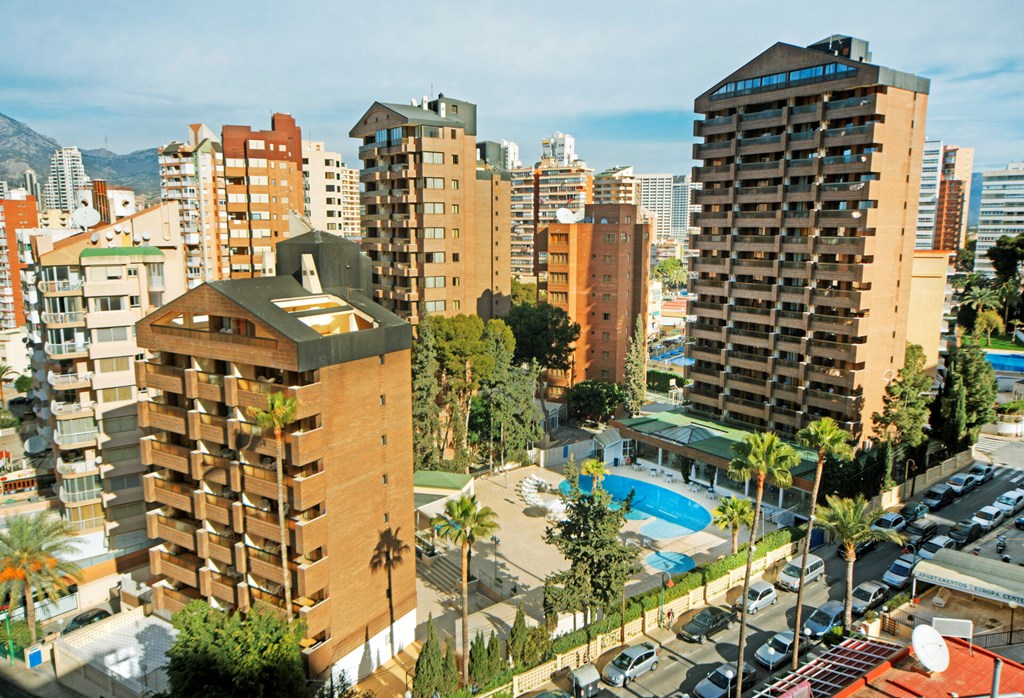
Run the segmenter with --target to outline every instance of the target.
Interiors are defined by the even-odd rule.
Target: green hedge
[[[912,597],[911,590],[906,590],[893,596],[887,601],[885,605],[894,610],[902,606],[911,601]]]
[[[652,390],[663,393],[668,393],[670,389],[669,381],[675,378],[677,387],[682,387],[683,383],[683,377],[679,374],[653,369],[647,371],[647,387]]]

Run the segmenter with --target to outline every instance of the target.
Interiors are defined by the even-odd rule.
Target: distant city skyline
[[[578,156],[597,171],[613,165],[633,165],[637,172],[687,173],[692,164],[692,100],[751,56],[780,40],[802,47],[836,32],[870,40],[875,62],[931,78],[927,137],[976,148],[975,170],[989,169],[1024,157],[1024,125],[1014,116],[1024,111],[1024,94],[1017,88],[1024,60],[1017,46],[1022,22],[1016,5],[1008,0],[970,4],[939,0],[922,13],[917,6],[866,0],[855,13],[833,14],[818,3],[791,0],[779,12],[739,14],[728,4],[700,6],[702,13],[664,0],[636,5],[568,1],[560,8],[567,21],[560,34],[551,32],[550,6],[532,0],[512,5],[484,1],[467,7],[444,1],[425,6],[400,2],[385,47],[369,28],[381,20],[371,13],[354,14],[341,5],[313,1],[283,16],[280,6],[260,0],[243,6],[208,6],[189,1],[158,7],[109,2],[104,13],[89,15],[67,1],[53,2],[44,14],[25,3],[4,9],[8,35],[0,50],[8,71],[0,84],[2,111],[61,143],[124,153],[184,138],[188,123],[263,124],[274,110],[293,114],[308,139],[324,141],[350,165],[356,164],[356,144],[345,135],[371,100],[402,102],[439,92],[479,104],[479,138],[519,142],[524,164],[539,159],[542,139],[559,130],[575,137]],[[187,22],[191,49],[178,44],[171,54],[160,43]],[[554,65],[572,69],[574,80],[548,79]],[[46,16],[75,16],[75,22],[47,23]],[[225,31],[225,27],[244,20],[245,31]],[[61,51],[40,51],[42,45],[63,47]]]

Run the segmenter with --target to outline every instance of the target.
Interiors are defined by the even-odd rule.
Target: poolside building
[[[138,322],[138,343],[153,353],[153,358],[137,365],[139,386],[148,388],[148,398],[138,404],[139,423],[150,433],[140,441],[143,461],[153,469],[144,479],[149,536],[162,542],[148,550],[157,610],[170,613],[199,597],[219,608],[246,610],[262,600],[284,614],[287,583],[293,596],[290,611],[307,625],[302,651],[310,674],[344,670],[351,679],[362,678],[413,641],[416,622],[415,562],[412,555],[389,571],[372,562],[391,559],[395,539],[412,547],[414,502],[411,434],[410,325],[372,301],[371,265],[357,243],[328,233],[312,232],[278,242],[274,277],[212,281],[192,290]],[[248,408],[264,408],[273,392],[299,400],[294,422],[284,426],[284,514],[287,532],[281,536],[273,434],[260,430]]]

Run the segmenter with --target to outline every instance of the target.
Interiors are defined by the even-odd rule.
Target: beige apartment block
[[[537,282],[537,274],[534,243],[536,226],[537,186],[538,171],[531,167],[513,169],[511,173],[511,274],[523,283]]]
[[[696,412],[759,429],[774,429],[789,437],[815,418],[831,416],[859,439],[872,436],[871,413],[881,410],[885,382],[902,367],[908,331],[915,225],[929,80],[873,64],[866,41],[835,36],[806,48],[777,43],[695,99],[695,134],[704,140],[694,146],[694,179],[704,187],[695,193],[701,208],[694,221],[700,232],[693,237],[692,288],[698,299],[690,305],[697,321],[690,325],[688,400]]]
[[[359,222],[358,203],[358,171],[344,166],[339,153],[326,150],[323,142],[303,140],[302,145],[302,160],[305,212],[306,217],[314,229],[347,236],[358,235]]]
[[[614,204],[639,205],[639,181],[635,174],[632,166],[623,166],[610,168],[594,176],[593,183],[593,200],[595,204]]]
[[[915,250],[913,254],[912,278],[908,322],[907,341],[921,346],[924,352],[926,369],[931,376],[936,374],[940,352],[944,347],[943,339],[949,330],[945,318],[949,312],[952,289],[947,282],[949,275],[953,273],[953,260],[956,254],[949,251]]]

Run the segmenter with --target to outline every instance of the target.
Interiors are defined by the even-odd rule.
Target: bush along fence
[[[625,642],[658,628],[663,612],[676,617],[692,609],[703,606],[743,581],[746,559],[746,545],[735,555],[729,555],[697,567],[689,572],[672,576],[673,586],[664,589],[664,608],[661,607],[661,586],[627,599],[626,605]],[[476,698],[500,698],[519,695],[542,686],[556,674],[594,661],[604,652],[622,644],[620,611],[615,609],[600,620],[552,640],[546,660],[533,667],[516,667],[510,682],[496,687],[495,681],[508,678],[497,676],[488,681],[484,690],[476,694]],[[801,550],[805,529],[801,526],[770,531],[755,544],[752,574],[757,576],[798,554]]]

